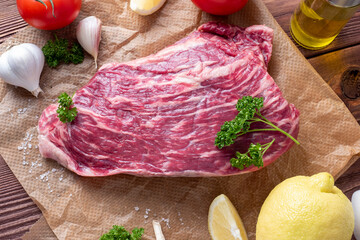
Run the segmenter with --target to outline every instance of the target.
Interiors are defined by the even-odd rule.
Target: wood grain
[[[0,43],[2,42],[8,37],[14,34],[28,25],[21,17],[18,12],[16,5],[16,0],[0,0]]]
[[[19,239],[41,216],[41,212],[22,187],[9,168],[6,164],[2,157],[0,157],[0,226],[0,239]]]
[[[312,51],[304,49],[298,46],[300,50],[318,72],[329,84],[344,102],[359,122],[360,124],[360,99],[349,99],[342,94],[341,85],[341,75],[349,66],[360,66],[360,12],[358,11],[355,15],[348,23],[333,43],[324,49],[316,51]],[[18,239],[41,217],[41,212],[26,193],[2,158],[0,156],[0,239]],[[0,0],[0,43],[13,34],[27,26],[18,13],[16,5],[16,0]],[[264,2],[285,32],[289,35],[290,18],[293,12],[301,0],[263,0]],[[354,191],[360,189],[360,159],[354,165],[337,180],[336,185],[350,198]]]
[[[349,68],[358,69],[360,70],[360,44],[355,46],[346,48],[346,49],[336,51],[319,56],[318,57],[309,59],[309,61],[321,76],[331,87],[344,102],[349,109],[360,124],[360,98],[352,99],[343,94],[343,91],[341,87],[341,82],[343,73]],[[360,86],[360,80],[359,78],[354,87],[356,87],[356,85]],[[360,91],[359,87],[355,90]]]

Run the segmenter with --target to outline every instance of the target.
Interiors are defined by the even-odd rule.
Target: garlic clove
[[[39,88],[39,81],[40,77],[44,64],[44,56],[40,48],[33,44],[29,43],[25,43],[13,47],[5,53],[1,55],[0,60],[0,77],[6,82],[12,85],[22,87],[33,93],[33,95],[37,97],[39,92],[43,91]]]
[[[360,240],[360,190],[358,190],[353,193],[351,200],[354,213],[355,224],[354,231],[354,235],[357,240]]]
[[[99,45],[101,38],[101,20],[97,18],[94,16],[90,16],[80,21],[77,27],[76,35],[78,40],[80,44],[85,50],[87,52],[94,57],[95,62],[95,66],[97,69],[97,61]]]

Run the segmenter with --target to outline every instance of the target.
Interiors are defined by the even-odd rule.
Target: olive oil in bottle
[[[353,15],[360,6],[360,0],[302,0],[300,4],[294,13],[291,19],[291,33],[293,38],[297,43],[305,48],[314,49],[312,50],[323,48],[330,44],[340,32],[343,27]]]

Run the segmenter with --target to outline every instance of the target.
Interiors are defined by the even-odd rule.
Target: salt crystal
[[[17,111],[18,114],[22,114],[26,112],[27,110],[27,108],[23,108],[22,110],[21,108],[17,110]]]
[[[147,219],[148,217],[148,215],[144,215],[144,218]]]
[[[50,172],[51,171],[48,171],[40,175],[40,179],[44,182],[48,181],[48,176]]]
[[[35,145],[35,149],[39,148],[38,147],[38,145]]]
[[[161,221],[165,222],[167,227],[170,228],[170,226],[169,222],[170,222],[169,218],[165,219],[166,218],[162,218]]]
[[[57,169],[53,168],[52,171],[53,173],[57,171]]]
[[[23,150],[23,147],[22,146],[18,146],[18,150]]]
[[[72,194],[70,194],[69,197],[72,197]]]
[[[135,211],[139,211],[139,207],[134,207]]]
[[[32,170],[30,168],[29,173],[32,173]]]
[[[38,166],[41,167],[42,165],[42,163],[39,163]]]

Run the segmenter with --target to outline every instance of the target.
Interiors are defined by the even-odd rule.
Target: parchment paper
[[[269,67],[269,71],[290,103],[294,103],[301,113],[299,140],[302,145],[294,147],[271,165],[256,172],[238,176],[211,178],[144,178],[125,175],[97,178],[81,177],[65,169],[52,160],[41,158],[37,147],[37,122],[42,110],[55,101],[58,95],[64,91],[72,93],[88,82],[95,72],[94,63],[89,54],[81,65],[63,65],[55,69],[44,68],[40,85],[45,92],[37,99],[25,90],[0,82],[0,152],[25,189],[42,211],[49,225],[59,239],[98,239],[101,234],[108,231],[113,224],[122,225],[129,229],[136,227],[145,227],[144,239],[154,239],[152,220],[160,220],[166,239],[209,239],[207,224],[208,207],[213,199],[221,193],[226,194],[234,204],[243,220],[250,239],[255,239],[255,229],[257,217],[263,201],[274,186],[286,178],[296,175],[311,175],[325,170],[337,177],[355,161],[360,151],[360,127],[343,103],[309,64],[284,33],[260,0],[250,0],[246,7],[236,14],[226,17],[216,17],[203,13],[194,6],[190,0],[168,0],[162,9],[154,14],[146,17],[140,16],[130,10],[128,1],[112,0],[85,0],[80,15],[74,23],[64,29],[54,32],[60,37],[74,38],[77,22],[87,16],[95,15],[103,21],[102,39],[100,48],[99,65],[115,61],[121,62],[149,55],[184,37],[202,23],[212,20],[219,20],[245,27],[254,24],[265,24],[275,30],[273,52]],[[34,43],[41,47],[51,38],[53,33],[39,30],[29,27],[12,37],[0,46],[1,53],[9,46],[24,42]]]

